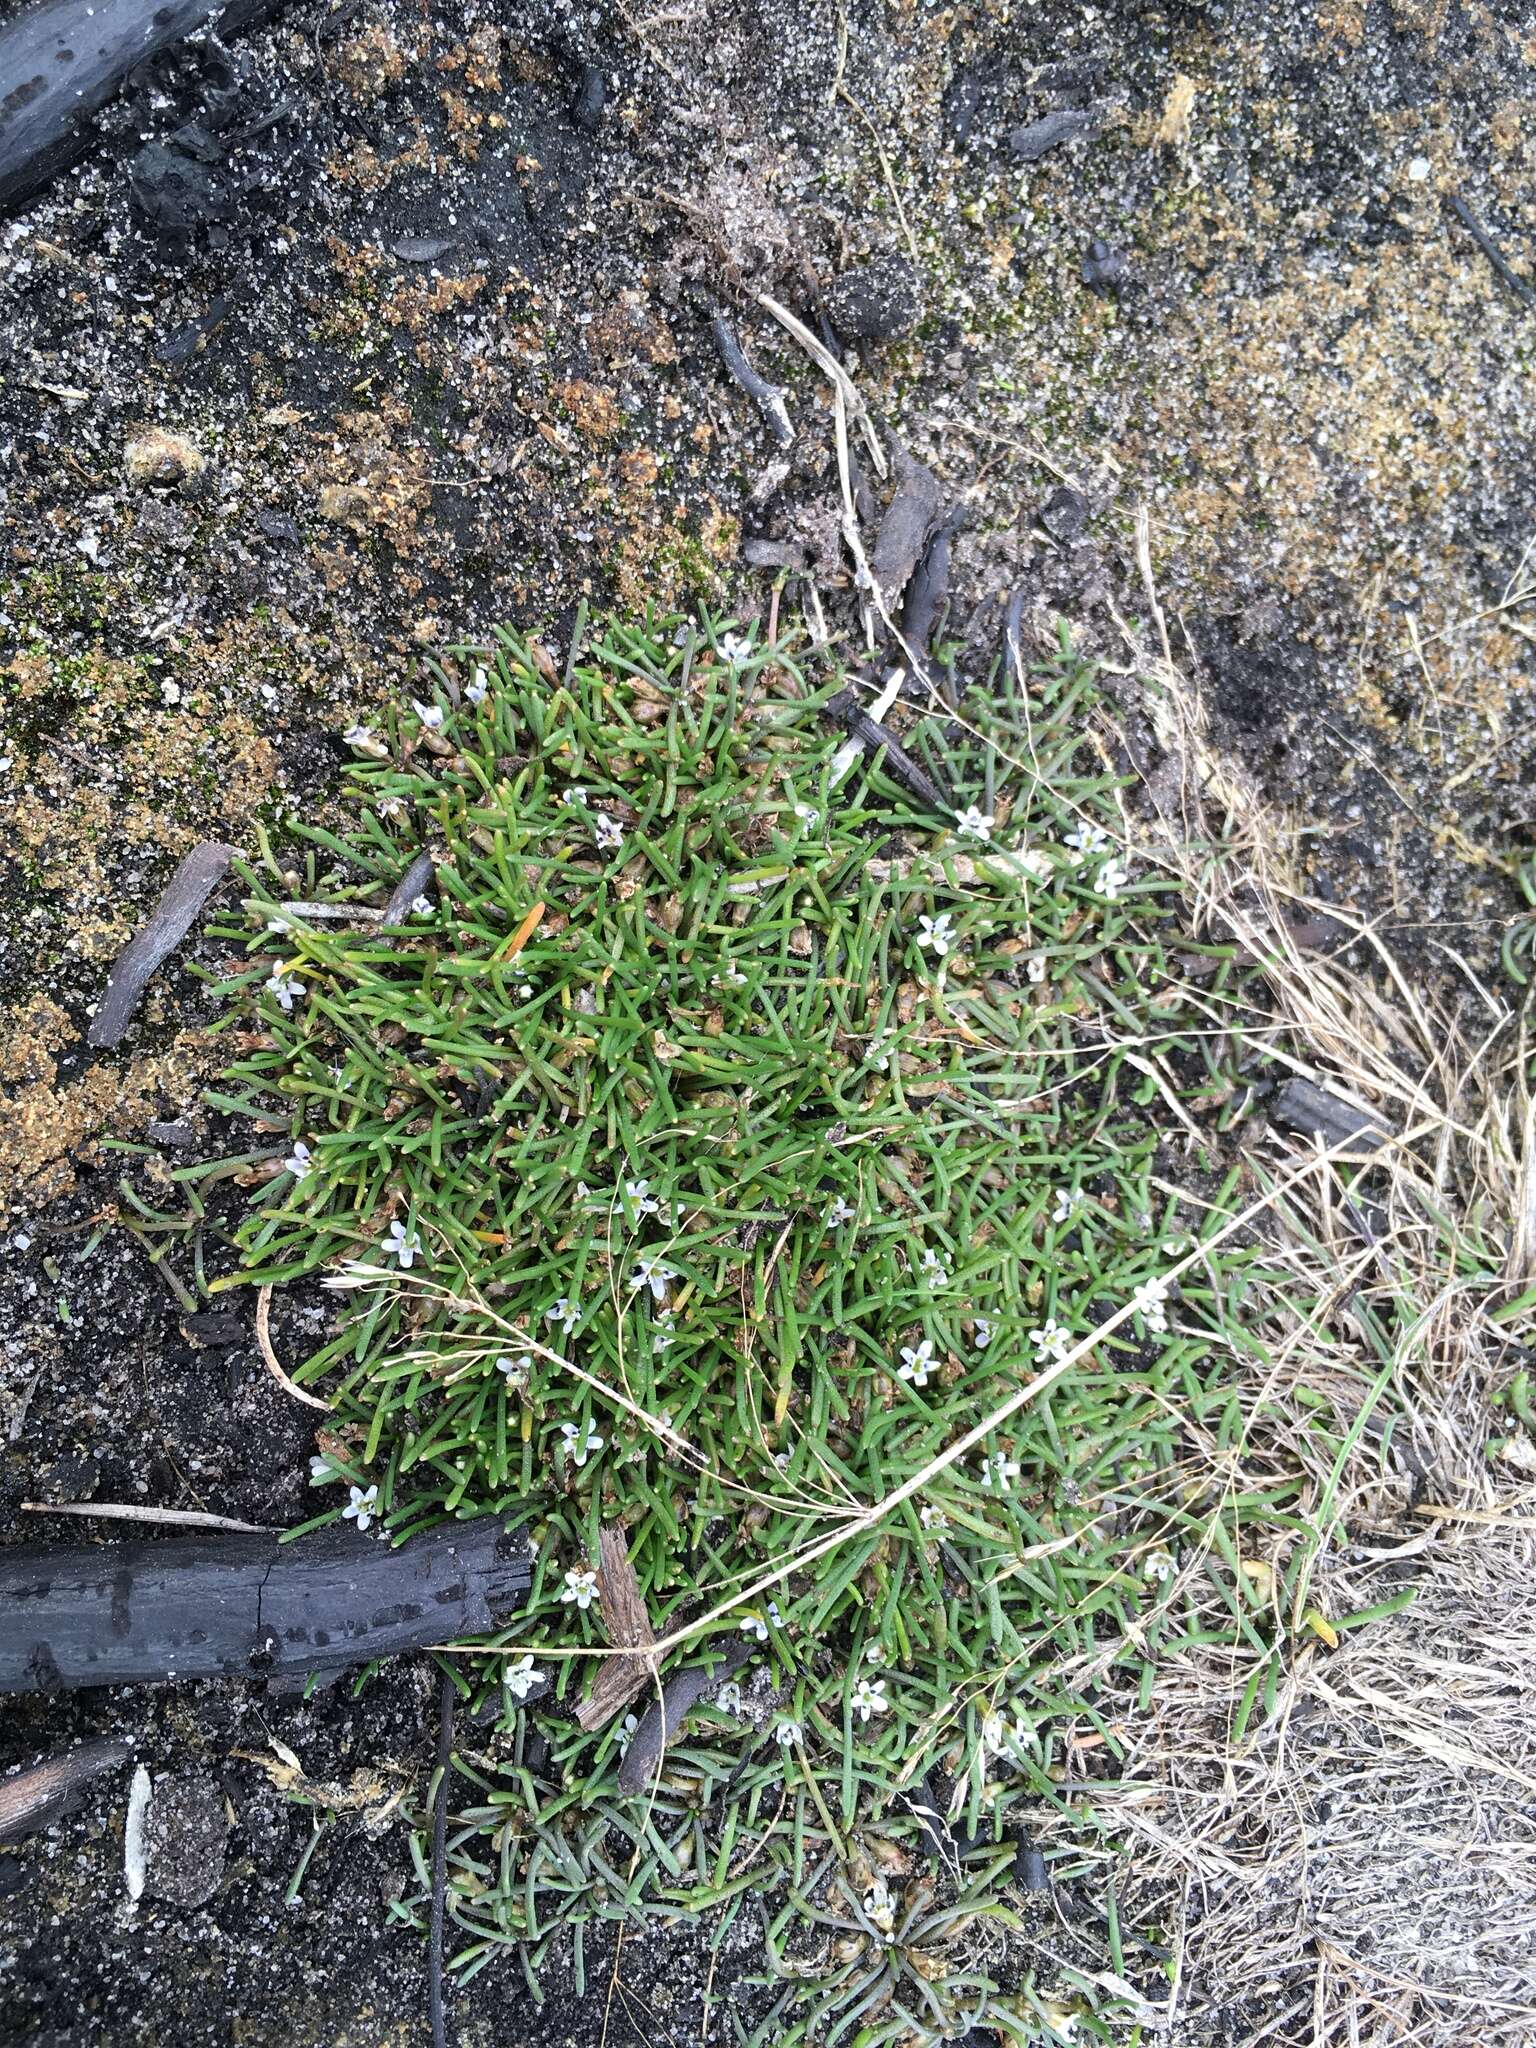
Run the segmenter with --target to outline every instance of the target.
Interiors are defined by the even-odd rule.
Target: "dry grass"
[[[1208,931],[1240,942],[1262,966],[1268,1013],[1212,1018],[1403,1134],[1384,1164],[1351,1190],[1340,1173],[1316,1173],[1275,1206],[1265,1225],[1275,1278],[1257,1315],[1270,1362],[1242,1368],[1242,1430],[1227,1442],[1189,1440],[1213,1526],[1231,1497],[1302,1480],[1289,1525],[1245,1535],[1241,1569],[1271,1611],[1269,1681],[1247,1703],[1259,1653],[1187,1647],[1142,1703],[1106,1672],[1100,1707],[1123,1744],[1117,1780],[1086,1788],[1109,1841],[1097,1877],[1116,1882],[1124,1926],[1154,1932],[1171,1951],[1169,1992],[1140,2036],[1165,2042],[1531,2048],[1536,2026],[1536,1460],[1526,1439],[1490,1457],[1497,1423],[1488,1403],[1519,1363],[1517,1298],[1536,1272],[1536,1180],[1527,1050],[1517,1017],[1450,953],[1443,978],[1409,973],[1362,924],[1341,959],[1307,943],[1305,921],[1338,909],[1309,902],[1295,884],[1286,831],[1207,745],[1197,696],[1175,664],[1142,549],[1156,651],[1126,629],[1153,712],[1161,763],[1143,765],[1161,829],[1151,853],[1181,877]],[[1186,1558],[1180,1590],[1215,1631],[1230,1620],[1215,1570]],[[1310,1143],[1270,1133],[1253,1165],[1276,1181]],[[1337,1621],[1413,1589],[1411,1605],[1327,1639]],[[1071,1819],[1043,1825],[1073,1840]]]

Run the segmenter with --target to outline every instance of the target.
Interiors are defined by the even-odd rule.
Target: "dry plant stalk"
[[[605,1657],[599,1662],[591,1693],[576,1708],[578,1723],[588,1732],[604,1725],[628,1704],[644,1686],[656,1680],[660,1665],[652,1649],[656,1640],[635,1575],[621,1527],[604,1527],[600,1533],[597,1573],[599,1606],[612,1645],[635,1651],[631,1656]]]

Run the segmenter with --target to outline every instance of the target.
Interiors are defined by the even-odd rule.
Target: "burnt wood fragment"
[[[320,1530],[285,1544],[275,1535],[201,1535],[196,1538],[89,1545],[21,1546],[0,1551],[0,1694],[213,1677],[276,1678],[328,1673],[492,1629],[521,1602],[530,1578],[526,1545],[488,1517],[426,1531],[398,1548],[362,1537],[351,1527]]]

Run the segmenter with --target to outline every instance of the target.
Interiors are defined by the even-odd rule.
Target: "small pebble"
[[[136,435],[125,446],[124,464],[129,480],[135,483],[179,484],[199,474],[205,465],[203,455],[188,437],[151,426]]]

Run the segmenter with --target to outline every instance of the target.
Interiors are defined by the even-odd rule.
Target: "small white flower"
[[[1004,1453],[998,1452],[982,1459],[980,1482],[983,1488],[1004,1493],[1012,1491],[1012,1482],[1020,1475],[1021,1467],[1017,1461],[1008,1459]]]
[[[561,1433],[566,1453],[578,1468],[583,1467],[588,1457],[604,1447],[605,1440],[598,1432],[592,1420],[588,1417],[580,1427],[569,1422],[561,1424]]]
[[[542,1675],[538,1670],[531,1655],[526,1655],[507,1668],[503,1675],[503,1684],[517,1700],[525,1700],[538,1684],[542,1683]]]
[[[426,894],[422,893],[417,895],[408,906],[408,914],[418,916],[431,916],[434,912],[434,906],[431,900]]]
[[[608,813],[598,812],[594,830],[596,844],[599,850],[608,851],[615,850],[622,846],[624,838],[622,827]]]
[[[367,1531],[375,1516],[378,1500],[378,1485],[370,1485],[365,1490],[352,1484],[349,1488],[349,1503],[343,1510],[343,1519],[354,1520],[359,1533]]]
[[[1130,878],[1129,869],[1116,859],[1105,863],[1099,871],[1095,884],[1096,892],[1108,901],[1115,901]]]
[[[839,1195],[830,1206],[827,1213],[827,1222],[830,1227],[839,1228],[855,1219],[858,1210]]]
[[[803,802],[796,802],[793,807],[795,817],[803,823],[813,825],[820,821],[820,810]]]
[[[729,1681],[719,1688],[715,1696],[715,1703],[722,1712],[740,1716],[743,1708],[743,1697],[740,1685],[734,1681]]]
[[[422,1249],[418,1233],[409,1230],[398,1218],[390,1223],[383,1248],[384,1255],[394,1257],[402,1270],[408,1270]]]
[[[1064,843],[1071,851],[1072,865],[1079,865],[1108,851],[1111,844],[1110,835],[1097,823],[1081,822],[1065,835]]]
[[[782,1451],[774,1455],[773,1462],[779,1472],[783,1473],[788,1471],[792,1461],[789,1453]]]
[[[302,997],[306,992],[306,986],[303,981],[293,977],[285,977],[276,970],[263,985],[285,1013],[292,1013],[295,998]]]
[[[1069,1222],[1082,1204],[1083,1197],[1081,1191],[1076,1189],[1064,1189],[1059,1191],[1052,1213],[1052,1221],[1059,1225]]]
[[[776,1721],[773,1730],[774,1739],[782,1748],[789,1748],[800,1740],[803,1732],[800,1722],[792,1718],[782,1718]]]
[[[1041,1358],[1059,1362],[1071,1348],[1074,1340],[1071,1333],[1052,1316],[1042,1327],[1030,1333],[1030,1341]]]
[[[676,1339],[676,1333],[671,1324],[671,1311],[662,1311],[653,1325],[652,1336],[653,1350],[658,1354],[663,1353]]]
[[[484,667],[478,666],[474,669],[470,682],[466,687],[465,694],[470,703],[478,705],[484,701],[488,692],[488,676]]]
[[[883,1664],[886,1660],[886,1651],[884,1645],[877,1639],[867,1645],[864,1652],[865,1661],[876,1666]]]
[[[423,703],[412,698],[413,706],[423,726],[429,730],[435,731],[443,727],[444,713],[440,706]]]
[[[901,1346],[901,1364],[898,1369],[898,1377],[918,1388],[926,1387],[932,1369],[936,1366],[933,1340],[925,1337],[916,1348]]]
[[[301,1181],[311,1172],[313,1163],[310,1148],[302,1141],[295,1141],[291,1154],[283,1160],[283,1165],[296,1181]]]
[[[626,1181],[624,1190],[626,1198],[640,1215],[656,1215],[660,1207],[659,1201],[650,1195],[648,1179]]]
[[[654,1255],[643,1255],[637,1262],[630,1276],[629,1285],[632,1291],[648,1286],[656,1304],[665,1303],[670,1282],[678,1277],[677,1272]]]
[[[995,1333],[995,1326],[991,1319],[984,1316],[976,1316],[973,1325],[973,1343],[978,1350],[985,1350],[990,1344]]]
[[[521,1390],[528,1384],[534,1362],[533,1354],[524,1352],[515,1359],[508,1355],[499,1356],[495,1362],[496,1369],[506,1380],[509,1388]]]
[[[925,1503],[919,1511],[920,1521],[924,1528],[931,1531],[942,1531],[950,1528],[949,1519],[942,1509]]]
[[[638,1717],[632,1712],[625,1715],[616,1732],[617,1747],[621,1755],[626,1753],[639,1726]]]
[[[565,1584],[560,1594],[562,1603],[573,1603],[583,1611],[590,1607],[597,1593],[597,1577],[594,1570],[570,1569],[565,1574]]]
[[[755,1638],[758,1642],[767,1642],[769,1634],[768,1623],[764,1616],[754,1610],[743,1615],[739,1625],[742,1633]]]
[[[1001,1713],[992,1710],[983,1717],[980,1733],[981,1742],[984,1749],[993,1752],[999,1751],[1005,1746],[1007,1739],[1007,1726]]]
[[[929,1287],[935,1289],[949,1283],[949,1273],[941,1258],[931,1247],[926,1247],[922,1254],[920,1269],[923,1277]]]
[[[403,799],[398,796],[392,795],[380,799],[376,807],[379,815],[387,821],[393,822],[405,815],[406,807]]]
[[[1154,1279],[1136,1287],[1133,1298],[1133,1310],[1142,1317],[1148,1330],[1160,1334],[1168,1330],[1167,1306],[1168,1284],[1160,1279]]]
[[[547,1322],[559,1324],[567,1333],[577,1327],[581,1320],[581,1309],[565,1297],[561,1297],[544,1313]]]
[[[584,786],[572,785],[564,793],[564,802],[585,807],[588,803],[588,793]]]
[[[382,760],[388,758],[388,748],[371,728],[359,721],[348,728],[342,737],[347,743],[373,758]]]
[[[1143,1575],[1149,1579],[1165,1583],[1173,1577],[1176,1569],[1176,1560],[1166,1549],[1157,1548],[1147,1553],[1142,1566]]]
[[[863,1910],[882,1933],[890,1933],[893,1927],[895,1902],[889,1887],[883,1878],[877,1876],[863,1895]]]
[[[339,1475],[330,1458],[324,1455],[314,1455],[310,1460],[311,1485],[328,1484]]]
[[[727,966],[721,974],[712,977],[712,985],[721,986],[742,987],[748,985],[749,976],[733,963]]]
[[[861,1676],[850,1695],[850,1708],[866,1725],[873,1715],[886,1713],[891,1705],[885,1695],[886,1680],[882,1677],[871,1680]]]
[[[994,816],[983,812],[973,804],[958,815],[958,827],[962,835],[975,838],[984,842],[989,841],[995,822]]]
[[[865,1055],[865,1064],[876,1068],[881,1071],[888,1071],[893,1041],[878,1038],[871,1041]]]
[[[951,912],[942,912],[935,918],[922,913],[919,917],[920,932],[917,942],[919,948],[933,950],[942,958],[948,954],[954,937]]]
[[[724,660],[734,668],[752,658],[754,651],[750,636],[727,632],[720,635],[717,643],[718,651]]]
[[[291,935],[295,928],[291,920],[284,915],[276,915],[266,920],[266,930],[282,935]]]
[[[1026,976],[1029,982],[1036,985],[1043,984],[1047,975],[1047,959],[1043,952],[1033,952],[1025,957]]]

